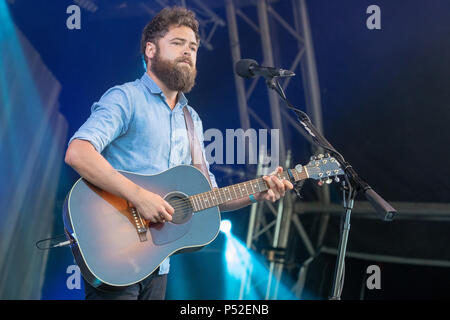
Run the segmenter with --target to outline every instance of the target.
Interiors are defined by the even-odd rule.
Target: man
[[[143,174],[155,174],[174,166],[192,163],[185,121],[182,109],[186,106],[193,119],[196,134],[200,142],[204,158],[203,133],[202,123],[197,113],[187,104],[187,100],[183,93],[189,92],[194,85],[196,73],[196,58],[199,45],[198,24],[193,12],[178,7],[164,9],[147,24],[142,33],[141,49],[147,65],[146,73],[138,80],[111,88],[101,97],[100,101],[93,104],[91,115],[70,140],[65,159],[66,163],[72,167],[84,178],[100,188],[125,199],[132,203],[144,218],[152,223],[171,221],[174,210],[163,198],[135,184],[115,170],[121,170]],[[104,292],[92,287],[85,281],[86,299],[164,299],[169,265],[168,257],[153,274],[142,281],[119,292]],[[276,201],[289,189],[294,188],[288,180],[281,181],[275,176],[264,176],[270,190],[253,195],[255,201]],[[230,211],[249,205],[252,201],[248,198],[242,198],[220,206],[220,211]],[[217,187],[214,175],[209,171],[209,164],[206,163],[212,186]],[[281,172],[283,168],[278,168],[276,172]]]

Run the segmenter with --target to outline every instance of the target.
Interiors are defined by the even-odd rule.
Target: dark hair
[[[198,32],[199,24],[195,17],[195,13],[185,8],[176,6],[171,8],[164,8],[146,25],[143,31],[141,41],[141,52],[143,55],[145,62],[148,63],[146,55],[145,56],[146,43],[149,42],[156,44],[157,40],[163,37],[169,32],[169,28],[173,26],[185,26],[190,28],[193,30],[196,37],[197,43],[199,43],[199,36]]]

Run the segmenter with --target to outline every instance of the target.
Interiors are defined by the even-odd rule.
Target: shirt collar
[[[160,95],[164,96],[163,92],[153,79],[145,72],[143,76],[141,78],[142,83],[149,89],[151,93]],[[178,104],[182,107],[186,106],[188,102],[188,101],[184,93],[180,92],[179,93]]]
[[[149,75],[148,75],[146,71],[143,76],[141,78],[142,83],[149,89],[151,93],[157,94],[161,94],[162,92],[162,91],[159,87]]]

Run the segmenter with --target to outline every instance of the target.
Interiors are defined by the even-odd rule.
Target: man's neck
[[[156,75],[149,70],[147,70],[147,73],[158,86],[162,91],[166,99],[166,101],[170,108],[173,110],[177,102],[178,96],[178,91],[174,91],[169,89]]]

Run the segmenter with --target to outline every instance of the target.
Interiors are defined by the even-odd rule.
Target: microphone
[[[296,74],[288,70],[281,69],[270,67],[259,66],[255,60],[249,59],[240,59],[235,65],[235,72],[240,76],[246,78],[250,78],[256,76],[262,76],[267,79],[267,78],[282,77],[290,77]]]

